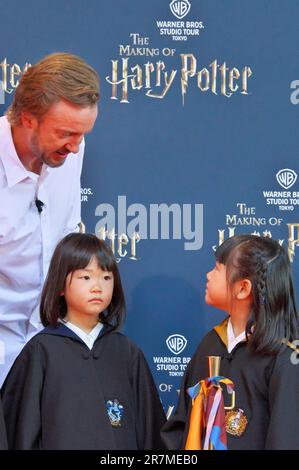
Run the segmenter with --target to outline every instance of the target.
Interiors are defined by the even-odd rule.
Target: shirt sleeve
[[[8,448],[15,450],[36,449],[40,448],[41,424],[41,397],[43,381],[43,368],[41,363],[38,342],[28,343],[17,358],[8,375],[1,390],[4,416],[6,426],[8,443]]]
[[[270,416],[265,448],[271,450],[282,450],[299,449],[299,436],[298,432],[299,414],[299,367],[298,360],[292,362],[292,355],[297,354],[290,350],[286,350],[285,360],[281,365],[274,367],[270,380],[269,387],[269,410]]]

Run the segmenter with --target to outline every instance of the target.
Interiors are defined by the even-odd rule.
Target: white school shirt
[[[78,225],[81,221],[80,196],[80,180],[83,160],[84,146],[84,140],[80,145],[79,152],[75,154],[69,154],[64,164],[58,168],[51,168],[44,164],[40,176],[25,169],[18,157],[13,142],[10,124],[4,115],[0,120],[0,328],[6,326],[23,336],[25,341],[30,322],[36,328],[41,329],[38,307],[41,289],[48,270],[50,260],[56,245],[61,238],[70,232],[78,231]],[[44,203],[43,210],[39,213],[35,204],[36,197]],[[1,330],[4,337],[6,332]]]
[[[227,324],[227,336],[228,342],[227,349],[229,353],[230,353],[239,342],[247,340],[246,339],[246,334],[244,330],[240,335],[236,336],[235,337],[230,317]]]
[[[87,346],[90,350],[91,350],[99,334],[103,327],[103,324],[99,322],[89,333],[87,333],[80,328],[69,321],[61,321],[61,324],[62,323],[75,333]]]

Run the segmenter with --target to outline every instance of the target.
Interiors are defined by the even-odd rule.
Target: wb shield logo
[[[294,170],[288,169],[282,169],[276,174],[276,178],[278,182],[284,189],[288,189],[293,186],[297,179],[297,175]]]
[[[187,344],[187,339],[183,336],[178,334],[174,334],[174,335],[169,336],[166,341],[166,344],[169,349],[173,354],[177,355],[181,353],[185,348]]]
[[[191,6],[190,2],[187,0],[173,0],[170,4],[170,9],[173,14],[179,19],[181,19],[187,15],[189,13]]]

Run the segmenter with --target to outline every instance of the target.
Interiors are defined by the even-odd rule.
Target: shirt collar
[[[79,327],[75,325],[69,321],[63,321],[63,324],[73,331],[75,333],[82,339],[88,337],[92,338],[93,341],[95,341],[103,327],[103,324],[99,322],[89,333],[87,333]]]
[[[238,343],[246,340],[246,332],[244,331],[237,336],[235,336],[233,329],[232,323],[230,318],[228,319],[227,328],[227,336],[228,342],[227,346],[229,353]]]
[[[230,317],[228,320],[227,326],[227,330],[228,338],[235,341],[241,341],[244,337],[245,339],[246,333],[245,335],[245,330],[237,336],[235,336],[233,329],[232,323]]]
[[[29,171],[24,167],[17,154],[13,140],[12,136],[11,127],[8,121],[6,116],[1,117],[0,134],[0,157],[2,161],[6,176],[7,180],[8,187],[13,187],[13,186],[27,178],[30,178],[36,181],[39,177],[39,175]],[[48,167],[43,164],[42,173],[48,172]]]

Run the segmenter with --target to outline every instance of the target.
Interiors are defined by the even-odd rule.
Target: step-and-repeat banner
[[[299,234],[299,157],[298,153],[299,99],[298,27],[299,2],[292,0],[113,0],[108,2],[99,0],[32,0],[14,2],[0,0],[0,113],[5,113],[23,70],[51,52],[66,51],[80,55],[98,71],[101,81],[100,113],[92,134],[87,136],[81,195],[83,221],[88,232],[95,232],[110,244],[118,260],[126,294],[128,309],[125,331],[143,350],[153,373],[165,409],[170,414],[177,399],[177,390],[187,364],[199,341],[210,328],[224,318],[225,314],[204,304],[206,273],[214,264],[214,249],[226,238],[244,232],[273,237],[286,247],[293,265],[295,280],[298,286]]]

